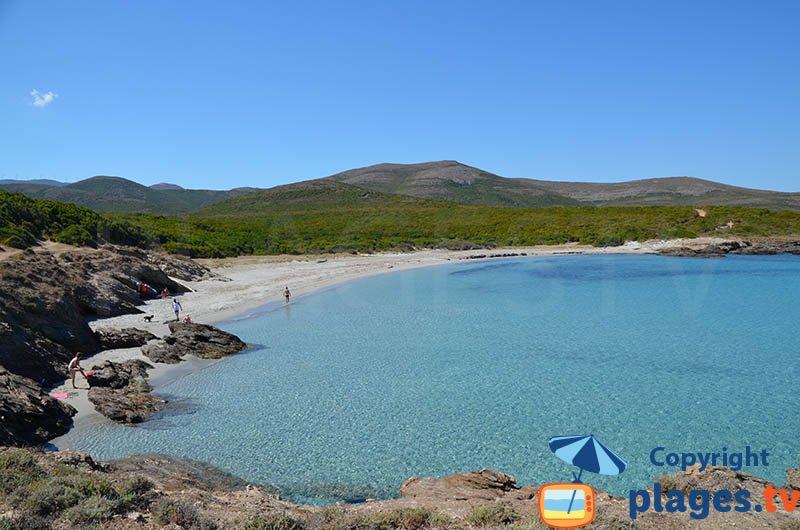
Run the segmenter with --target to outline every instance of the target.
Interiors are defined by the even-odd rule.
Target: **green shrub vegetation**
[[[689,238],[706,235],[755,237],[800,234],[800,212],[725,206],[701,206],[707,213],[702,218],[692,206],[596,207],[586,206],[562,206],[538,208],[517,208],[463,204],[380,193],[330,181],[297,184],[256,192],[220,202],[190,215],[164,216],[145,214],[99,214],[71,204],[28,198],[22,195],[0,192],[0,244],[25,249],[45,237],[75,245],[95,245],[103,241],[159,249],[172,253],[196,257],[228,257],[241,255],[292,254],[344,252],[406,251],[418,248],[462,249],[578,243],[599,246],[612,246],[635,240]]]
[[[260,526],[244,527],[248,530],[273,529],[301,530],[305,527],[310,528],[324,528],[328,530],[428,530],[451,529],[459,528],[452,519],[445,515],[427,508],[408,508],[363,512],[349,512],[337,507],[328,507],[310,516],[310,520],[306,523],[297,522],[303,526],[292,527],[286,526]],[[266,520],[273,521],[268,515]]]
[[[279,209],[265,208],[254,212],[243,207],[237,211],[211,210],[199,217],[176,217],[141,215],[114,215],[110,217],[138,226],[166,251],[193,257],[224,257],[253,254],[295,254],[341,252],[368,252],[422,248],[466,249],[479,247],[524,246],[576,243],[598,246],[617,246],[626,242],[653,239],[691,238],[704,235],[749,237],[800,234],[800,212],[733,207],[705,207],[707,215],[700,218],[693,207],[559,207],[530,209],[474,206],[423,200],[399,201],[391,200],[379,204],[323,206],[304,205],[294,209],[288,205]],[[723,228],[730,220],[734,223],[732,228]]]
[[[244,525],[244,530],[305,530],[306,526],[303,522],[288,515],[284,514],[267,514],[263,515],[259,515],[253,518]]]
[[[17,518],[0,520],[0,530],[5,525],[15,528],[49,528],[55,525],[72,528],[90,528],[110,520],[116,515],[123,514],[133,510],[146,510],[156,494],[150,481],[140,477],[131,477],[116,485],[111,483],[101,474],[87,473],[66,465],[56,465],[45,470],[38,462],[34,453],[23,449],[5,449],[0,452],[0,507],[6,505],[14,508],[18,513]]]
[[[165,525],[171,524],[179,526],[186,529],[197,530],[217,530],[218,526],[216,522],[201,513],[191,506],[178,500],[166,498],[160,498],[154,502],[151,508],[151,512],[155,521],[160,524]]]
[[[510,506],[503,504],[494,504],[478,507],[468,515],[467,519],[473,526],[488,527],[494,527],[511,524],[521,519],[522,515]]]
[[[32,246],[39,240],[46,238],[65,243],[83,246],[93,246],[102,241],[133,246],[145,246],[148,242],[146,234],[140,229],[130,224],[107,218],[91,210],[71,204],[47,200],[29,198],[24,195],[0,191],[0,244],[22,249]]]

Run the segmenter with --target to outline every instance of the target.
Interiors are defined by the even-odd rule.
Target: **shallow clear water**
[[[614,493],[644,487],[658,474],[675,469],[653,467],[647,455],[658,445],[673,451],[739,451],[747,445],[770,451],[769,467],[745,469],[783,484],[785,467],[800,465],[800,417],[797,413],[800,259],[793,257],[735,257],[707,260],[645,256],[558,256],[456,264],[387,274],[351,282],[294,301],[288,308],[273,306],[258,316],[221,326],[251,343],[264,345],[171,382],[164,390],[177,406],[172,412],[136,428],[108,423],[74,429],[58,446],[84,449],[103,459],[155,452],[201,459],[249,480],[276,485],[292,500],[322,503],[394,496],[407,477],[441,475],[487,467],[514,474],[520,483],[567,481],[573,468],[551,454],[546,444],[550,436],[593,433],[630,463],[621,477],[603,477],[584,473],[584,481]]]

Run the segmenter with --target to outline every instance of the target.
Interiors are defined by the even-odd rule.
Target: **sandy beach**
[[[636,242],[614,247],[593,247],[574,244],[549,246],[502,248],[463,251],[425,250],[407,253],[382,253],[363,255],[291,256],[249,256],[234,258],[197,261],[211,269],[215,276],[200,282],[180,282],[192,291],[178,295],[183,308],[182,319],[188,314],[194,322],[214,325],[235,318],[245,318],[255,309],[269,303],[282,301],[284,287],[288,286],[294,297],[303,296],[338,283],[368,276],[462,261],[468,259],[497,259],[490,257],[505,254],[544,256],[587,254],[650,254],[665,248],[680,246],[703,246],[717,241],[709,238],[702,239]],[[155,367],[149,374],[155,390],[178,377],[216,362],[193,358],[177,365],[153,363],[138,347],[103,351],[82,360],[82,366],[86,371],[106,360],[119,362],[129,359],[142,359]],[[171,299],[153,299],[140,306],[144,313],[95,320],[89,323],[93,329],[108,327],[117,329],[132,327],[147,330],[160,337],[169,334],[167,323],[174,318]],[[87,381],[79,374],[76,379],[78,390],[72,390],[70,381],[66,381],[52,389],[51,393],[69,392],[67,402],[78,410],[74,423],[98,420],[109,421],[96,412],[87,397]],[[153,315],[152,322],[146,322],[143,315]]]

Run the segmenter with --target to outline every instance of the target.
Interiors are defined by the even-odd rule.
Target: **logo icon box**
[[[589,524],[595,519],[595,497],[593,488],[585,484],[575,483],[554,483],[541,486],[538,496],[538,506],[541,519],[544,524],[556,528],[579,528]]]

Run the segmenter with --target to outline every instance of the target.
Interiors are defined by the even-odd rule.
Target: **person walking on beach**
[[[291,294],[289,289],[288,286],[286,286],[284,291],[285,303],[287,303],[287,305],[290,301]]]
[[[181,321],[180,320],[179,316],[182,309],[182,307],[180,303],[177,299],[178,298],[173,298],[173,309],[176,319],[177,322]]]
[[[77,389],[75,382],[76,373],[80,372],[86,379],[87,377],[84,371],[80,365],[80,360],[81,354],[79,351],[72,359],[68,365],[68,369],[71,376],[72,388]]]

